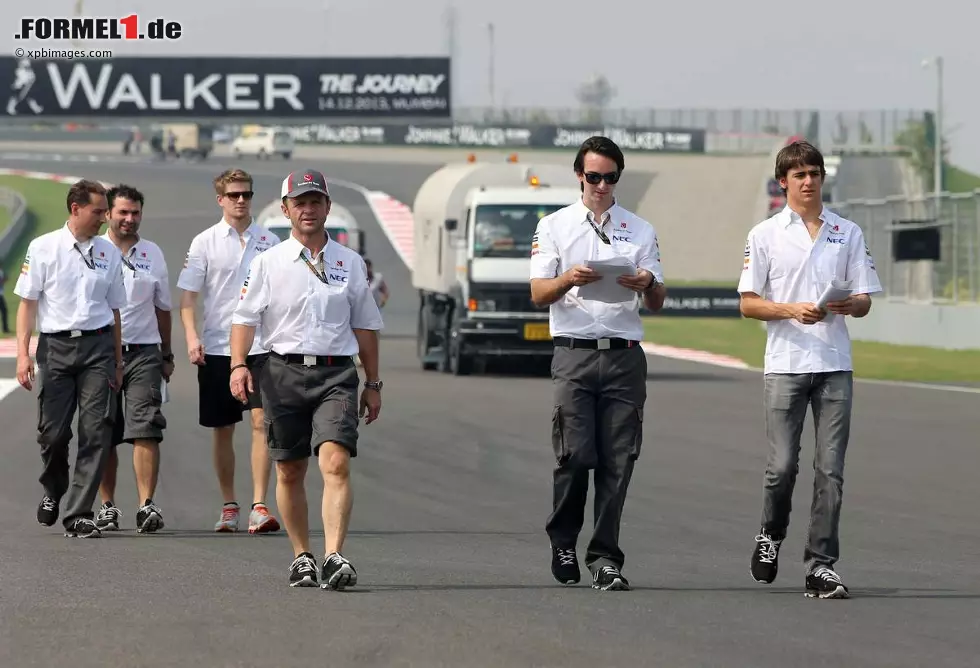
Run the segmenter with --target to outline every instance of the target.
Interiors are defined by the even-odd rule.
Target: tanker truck
[[[570,167],[551,165],[526,166],[515,162],[478,164],[471,162],[447,164],[428,177],[419,190],[413,204],[414,234],[413,287],[418,291],[417,352],[422,368],[461,375],[484,370],[489,358],[523,357],[529,361],[550,359],[553,349],[549,328],[549,310],[532,304],[529,281],[532,240],[539,219],[575,202],[581,195],[578,181]]]

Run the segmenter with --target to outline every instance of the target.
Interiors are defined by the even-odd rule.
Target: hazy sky
[[[489,104],[487,23],[495,24],[497,99],[514,106],[576,107],[575,87],[595,71],[606,74],[618,91],[613,107],[806,108],[845,110],[935,107],[936,70],[922,68],[922,60],[937,54],[945,56],[946,120],[955,163],[980,173],[980,51],[976,39],[980,4],[966,0],[932,0],[927,3],[838,0],[811,3],[711,0],[648,4],[633,0],[495,0],[491,2],[453,0],[457,14],[456,102],[463,107]],[[111,44],[117,54],[190,55],[445,55],[448,47],[445,12],[450,0],[314,0],[278,3],[273,0],[84,0],[83,15],[124,16],[133,12],[154,19],[166,5],[165,19],[181,21],[185,37],[174,43]],[[21,16],[36,14],[27,7],[43,6],[50,16],[72,16],[77,0],[47,0],[42,4],[21,0],[4,0],[0,5],[2,24],[14,27]]]

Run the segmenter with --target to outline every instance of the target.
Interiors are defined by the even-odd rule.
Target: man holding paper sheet
[[[133,463],[139,499],[134,521],[138,533],[156,532],[164,527],[162,510],[153,502],[158,478],[160,447],[167,423],[161,409],[164,386],[174,372],[174,357],[171,346],[172,308],[169,274],[164,255],[158,245],[139,235],[145,196],[138,190],[125,184],[107,190],[108,230],[103,237],[117,247],[122,257],[126,304],[120,311],[122,347],[124,364],[123,383],[117,395],[117,416],[112,435],[112,446],[100,485],[100,493],[103,503],[94,522],[101,531],[119,531],[122,513],[114,503],[119,460],[116,446],[124,443],[133,444]]]
[[[860,227],[823,207],[821,192],[825,171],[822,154],[807,142],[795,142],[782,149],[776,157],[775,176],[787,195],[787,207],[751,229],[746,243],[739,287],[742,315],[768,323],[765,359],[765,411],[769,453],[765,476],[762,522],[751,560],[751,573],[756,582],[771,583],[777,576],[779,550],[788,528],[799,457],[801,436],[808,405],[812,408],[815,427],[814,486],[804,558],[806,572],[805,585],[807,597],[846,598],[849,591],[833,568],[839,558],[839,528],[845,455],[849,439],[853,390],[851,346],[844,316],[865,317],[871,308],[871,296],[882,288]]]
[[[602,590],[629,590],[629,583],[621,572],[625,558],[619,546],[620,522],[630,478],[641,448],[647,365],[642,347],[643,327],[639,315],[639,297],[652,312],[661,309],[665,296],[657,235],[651,225],[615,203],[614,191],[624,168],[624,156],[616,144],[603,136],[586,139],[572,164],[581,184],[582,196],[577,202],[541,219],[532,240],[530,284],[533,302],[539,306],[550,305],[550,328],[555,347],[552,364],[555,398],[552,420],[552,442],[557,465],[554,471],[553,511],[545,526],[552,543],[552,573],[562,584],[574,584],[581,580],[575,545],[584,523],[590,469],[594,471],[596,502],[594,528],[584,561],[592,574],[592,587]]]

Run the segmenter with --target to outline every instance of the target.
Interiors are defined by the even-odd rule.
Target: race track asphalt
[[[974,666],[980,647],[976,472],[980,466],[976,434],[977,395],[857,383],[855,420],[846,474],[840,571],[853,590],[850,601],[815,601],[803,598],[802,548],[811,485],[812,429],[806,431],[794,516],[777,583],[757,586],[748,575],[748,559],[758,525],[765,448],[761,407],[761,378],[754,373],[651,358],[643,449],[627,504],[621,535],[634,592],[595,592],[585,585],[564,589],[551,579],[549,547],[542,528],[550,506],[550,380],[507,373],[459,378],[420,370],[414,356],[414,303],[408,274],[374,222],[366,221],[370,253],[396,289],[382,346],[383,417],[361,431],[361,455],[353,463],[354,513],[346,552],[359,571],[360,585],[344,594],[286,587],[290,550],[286,537],[211,534],[219,509],[208,434],[196,425],[197,398],[192,368],[180,354],[166,414],[169,422],[158,494],[168,527],[158,535],[138,536],[133,529],[136,500],[127,447],[123,447],[118,501],[125,513],[124,531],[95,541],[71,540],[34,522],[39,495],[34,396],[20,389],[0,402],[4,455],[0,478],[0,661],[2,666],[574,666]],[[99,164],[83,171],[62,166],[59,171],[134,183],[148,194],[144,234],[161,244],[170,262],[173,283],[192,234],[218,218],[209,181],[222,165],[172,167]],[[329,173],[408,199],[428,168],[338,164]],[[261,203],[275,197],[286,165],[241,161],[255,176]],[[244,504],[250,488],[245,429],[238,432],[237,485]],[[358,192],[336,188],[338,202],[369,218]],[[308,475],[313,527],[318,527],[319,474]],[[51,163],[9,163],[5,166],[55,171]],[[182,350],[179,324],[174,348]]]

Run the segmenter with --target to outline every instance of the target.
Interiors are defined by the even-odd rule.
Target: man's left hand
[[[640,293],[644,292],[651,284],[653,277],[652,272],[641,269],[634,275],[622,275],[617,278],[617,283],[628,288]]]
[[[365,424],[370,424],[379,418],[381,407],[381,399],[380,392],[374,389],[366,388],[362,391],[360,402],[360,409],[359,413],[360,417],[364,418],[366,413]]]
[[[849,296],[845,299],[840,301],[829,302],[826,304],[827,310],[839,315],[854,315],[854,313],[860,309],[860,303],[853,296]]]
[[[162,374],[165,381],[169,382],[172,375],[175,369],[175,365],[173,361],[165,361],[162,366]]]
[[[117,364],[115,372],[114,390],[119,391],[122,387],[124,376],[124,368],[122,364]]]

